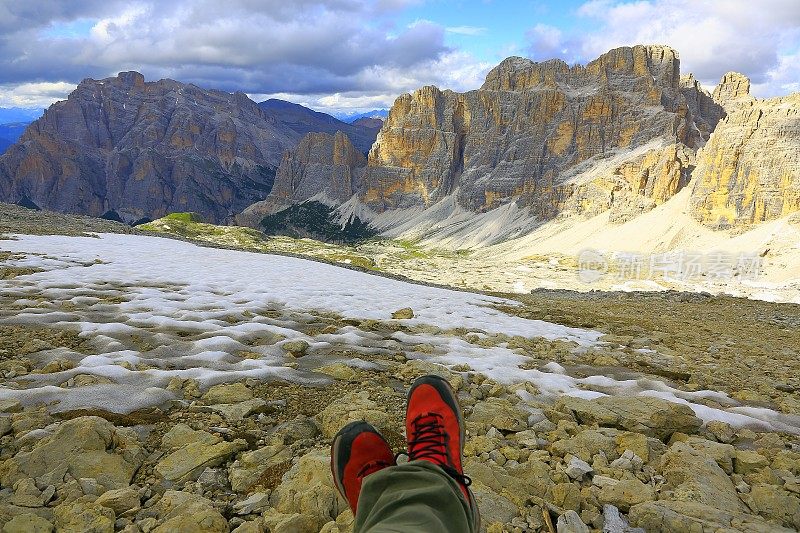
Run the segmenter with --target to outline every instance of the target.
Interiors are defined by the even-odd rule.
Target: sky
[[[45,107],[66,97],[83,78],[101,79],[129,69],[142,72],[148,80],[170,78],[207,88],[246,92],[257,102],[274,96],[327,112],[359,111],[389,107],[397,96],[428,84],[460,91],[479,88],[488,71],[506,57],[516,55],[541,61],[556,57],[571,63],[586,63],[614,47],[638,44],[667,44],[680,53],[682,73],[691,72],[710,90],[726,71],[736,70],[752,78],[754,95],[765,97],[800,91],[800,0],[331,0],[141,0],[0,0],[0,107]]]

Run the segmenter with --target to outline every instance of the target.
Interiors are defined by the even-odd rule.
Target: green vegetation
[[[375,237],[376,232],[369,227],[367,223],[356,217],[351,218],[343,225],[339,223],[334,209],[319,202],[311,201],[294,205],[282,211],[266,217],[261,221],[260,226],[267,235],[283,235],[298,238],[309,237],[326,242],[353,243],[366,240]]]
[[[187,222],[193,222],[198,223],[203,222],[199,214],[192,212],[174,212],[176,213],[171,213],[162,218],[166,219],[164,220]]]

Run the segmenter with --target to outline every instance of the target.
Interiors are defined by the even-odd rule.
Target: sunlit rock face
[[[728,112],[719,123],[705,146],[698,152],[691,203],[693,215],[703,223],[716,226],[745,225],[778,218],[800,210],[800,93],[778,98],[756,99],[749,94],[750,81],[743,75],[731,72],[725,75],[713,93],[714,100]]]
[[[492,70],[480,89],[461,94],[429,87],[398,97],[370,153],[366,184],[360,199],[377,211],[417,205],[429,205],[455,193],[460,205],[474,211],[485,211],[514,200],[547,218],[564,211],[590,213],[606,210],[616,204],[658,204],[669,198],[688,182],[695,149],[703,144],[703,136],[693,124],[693,116],[681,91],[678,53],[657,45],[615,49],[585,66],[570,66],[558,59],[540,63],[517,57],[508,58]]]

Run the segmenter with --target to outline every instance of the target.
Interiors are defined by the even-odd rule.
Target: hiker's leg
[[[356,533],[420,532],[431,533],[477,533],[477,519],[464,497],[459,484],[439,467],[427,461],[418,460],[396,466],[388,467],[366,477],[361,488],[354,529]]]

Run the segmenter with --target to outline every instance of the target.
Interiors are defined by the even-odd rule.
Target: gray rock
[[[557,533],[589,533],[590,531],[588,527],[583,522],[578,514],[574,510],[570,510],[559,517],[556,525],[557,529]]]
[[[54,528],[53,524],[44,518],[31,513],[23,513],[12,517],[3,527],[2,532],[5,533],[51,533]]]
[[[270,495],[269,492],[256,492],[247,497],[246,499],[234,504],[233,508],[236,514],[243,515],[249,515],[249,514],[262,512],[265,508],[269,506],[269,499]]]
[[[593,468],[586,462],[577,457],[572,457],[565,470],[565,472],[571,479],[580,480],[586,475],[593,472]]]

